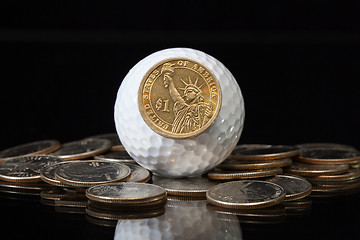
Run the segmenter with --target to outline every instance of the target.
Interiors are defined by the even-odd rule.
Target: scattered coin
[[[146,169],[138,165],[133,164],[129,163],[123,163],[130,168],[131,172],[131,176],[125,181],[130,182],[147,182],[151,177],[151,176],[150,172]]]
[[[205,196],[208,189],[218,184],[217,182],[210,181],[209,179],[205,178],[194,178],[196,177],[188,178],[181,178],[177,179],[169,178],[153,177],[153,184],[157,185],[165,189],[169,195],[186,196]]]
[[[360,170],[358,169],[350,169],[349,171],[341,174],[331,175],[322,175],[309,178],[310,177],[307,178],[310,182],[315,183],[340,183],[350,181],[356,179],[360,177]]]
[[[30,156],[16,157],[6,161],[0,163],[0,179],[7,181],[20,182],[28,182],[41,181],[40,172],[41,169],[46,166],[51,165],[55,163],[62,162],[63,160],[57,157],[44,155],[32,155]]]
[[[350,166],[346,165],[328,165],[312,164],[308,164],[296,162],[292,162],[294,163],[290,166],[291,167],[285,168],[285,172],[292,174],[303,176],[313,176],[328,175],[332,175],[344,173],[348,171]]]
[[[57,186],[64,187],[69,186],[69,185],[62,183],[57,179],[55,178],[55,174],[56,168],[62,164],[67,164],[70,162],[68,161],[64,161],[62,162],[61,162],[53,164],[43,167],[40,171],[40,176],[43,181],[49,184]]]
[[[154,202],[166,198],[166,190],[163,188],[153,184],[141,183],[126,182],[117,183],[105,184],[94,186],[86,190],[86,195],[89,200],[96,202],[105,203],[126,204],[130,205],[143,204]]]
[[[53,151],[59,148],[60,146],[60,142],[56,140],[45,140],[41,141],[37,141],[24,144],[9,148],[9,149],[2,150],[0,153],[0,162],[3,161],[8,160],[14,157],[17,157],[29,155],[36,155],[48,153]]]
[[[254,161],[250,160],[241,160],[227,159],[219,165],[217,167],[221,169],[228,170],[249,170],[262,169],[277,168],[282,167],[289,166],[292,164],[292,160],[289,158],[285,158],[283,159],[275,160],[262,162],[258,160]]]
[[[106,151],[111,150],[110,149],[112,145],[110,141],[105,139],[98,139],[91,138],[77,141],[69,142],[64,144],[56,151],[52,153],[51,154],[59,157],[65,160],[79,159],[83,159],[89,157],[106,152]]]
[[[89,187],[94,185],[126,180],[130,175],[131,171],[129,167],[125,165],[120,163],[115,163],[106,161],[91,160],[85,161],[71,162],[58,166],[55,171],[55,178],[59,180],[63,183],[69,185],[76,187]]]
[[[243,179],[247,179],[263,177],[273,176],[277,174],[280,174],[284,171],[280,168],[273,168],[271,169],[263,169],[253,170],[233,171],[224,171],[215,169],[215,170],[208,172],[208,178],[216,180],[226,180]]]
[[[340,164],[358,162],[360,159],[360,152],[349,150],[333,149],[329,148],[331,149],[310,149],[302,150],[301,154],[298,156],[298,160],[304,162],[316,164]]]
[[[309,182],[305,179],[297,176],[283,175],[278,175],[268,180],[269,181],[277,184],[284,188],[285,192],[286,192],[286,196],[285,200],[287,201],[291,201],[300,199],[305,197],[311,193],[312,187],[311,183]]]
[[[106,133],[104,134],[100,134],[85,138],[87,139],[91,138],[100,139],[105,139],[109,140],[112,144],[112,150],[124,150],[124,148],[119,138],[117,133]]]
[[[354,147],[349,145],[334,143],[304,143],[302,144],[297,144],[296,146],[300,148],[301,150],[314,149],[334,149],[345,150],[356,151],[358,150]]]
[[[272,160],[276,159],[287,158],[296,156],[300,154],[300,149],[294,146],[282,145],[274,145],[270,147],[261,148],[249,149],[240,149],[236,151],[233,151],[233,153],[234,154],[230,155],[230,158],[238,160]]]
[[[247,209],[254,208],[252,209],[259,208],[268,207],[277,204],[281,202],[285,199],[285,190],[280,186],[276,184],[270,182],[253,180],[244,180],[242,181],[235,181],[224,183],[219,184],[213,187],[208,191],[206,195],[207,199],[211,204],[226,208]]]
[[[234,150],[235,152],[239,150],[248,149],[254,149],[265,148],[269,148],[273,145],[265,144],[239,144],[241,145],[237,145]]]
[[[124,150],[112,150],[103,154],[94,156],[94,159],[98,160],[102,160],[118,162],[127,163],[136,163],[136,161],[128,154],[126,150],[122,149]]]

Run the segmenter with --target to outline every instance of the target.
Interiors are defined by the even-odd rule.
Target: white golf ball
[[[220,61],[205,53],[197,50],[186,48],[172,48],[156,52],[148,56],[136,64],[124,78],[118,91],[114,111],[115,124],[120,140],[129,154],[137,163],[158,175],[169,177],[182,177],[199,175],[213,168],[227,158],[236,145],[242,132],[245,114],[244,103],[240,88],[232,74]],[[152,91],[155,79],[157,85],[163,88],[164,97],[159,97],[155,107],[148,103],[151,110],[147,111],[147,104],[141,111],[142,91],[141,85],[146,87],[149,82],[153,84],[147,90]],[[190,100],[190,91],[204,93],[204,97],[200,96],[198,105],[186,105],[185,101]],[[208,115],[213,117],[209,120],[206,110],[201,111],[193,109],[216,109],[207,106],[213,106],[215,103],[208,102],[203,89],[207,89],[207,93],[219,107]],[[169,73],[176,71],[190,75],[177,80],[176,85],[171,85],[172,77]],[[157,112],[166,118],[165,113],[177,117],[173,122],[155,118]],[[187,113],[180,116],[179,106],[188,106]],[[174,61],[173,65],[169,63],[160,70],[154,68],[167,61]],[[218,81],[217,89],[212,80],[208,72]],[[189,128],[193,133],[189,138],[186,132]],[[203,120],[204,125],[198,125],[199,119]],[[179,101],[184,104],[176,103],[175,96]],[[172,131],[164,132],[172,127]],[[170,98],[174,99],[172,104]]]

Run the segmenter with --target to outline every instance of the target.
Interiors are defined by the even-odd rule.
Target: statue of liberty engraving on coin
[[[140,85],[138,95],[138,101],[139,109],[144,120],[151,129],[162,136],[175,139],[182,139],[194,137],[204,132],[215,120],[219,112],[221,105],[221,90],[218,81],[212,72],[203,65],[193,60],[181,58],[172,58],[156,64],[144,77]]]

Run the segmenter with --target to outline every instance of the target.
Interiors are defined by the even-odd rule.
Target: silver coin
[[[241,150],[247,149],[251,149],[268,148],[272,146],[273,145],[265,144],[241,144],[237,145],[234,150],[236,155],[236,151]]]
[[[208,178],[216,180],[226,180],[243,179],[247,179],[264,177],[273,176],[277,174],[281,174],[283,172],[282,168],[261,169],[253,170],[247,170],[229,171],[219,170],[215,168],[216,169],[209,172],[208,173]]]
[[[186,196],[205,196],[207,191],[212,187],[220,183],[217,182],[213,182],[206,178],[194,178],[196,177],[188,178],[183,178],[177,179],[169,178],[153,177],[153,184],[154,184],[166,189],[166,190],[169,195]]]
[[[320,148],[322,149],[318,149],[314,148],[316,149],[308,149],[302,150],[301,154],[298,156],[298,160],[304,162],[312,163],[317,164],[335,164],[354,163],[358,162],[360,159],[360,152],[351,150],[335,149],[326,149]]]
[[[309,182],[305,179],[300,177],[287,175],[278,175],[268,180],[269,181],[277,184],[284,188],[284,189],[286,193],[286,200],[297,200],[305,197],[311,193],[312,187],[311,183]]]
[[[0,163],[0,178],[6,181],[27,182],[37,181],[41,181],[40,172],[42,168],[59,162],[64,161],[62,159],[57,157],[44,155],[33,155],[29,156],[17,157]]]
[[[100,134],[92,136],[85,138],[86,139],[94,138],[97,139],[106,139],[110,141],[112,143],[113,147],[118,147],[122,146],[122,143],[121,143],[119,138],[117,134],[118,133],[107,133],[103,134]]]
[[[95,139],[91,138],[93,139],[86,139],[77,141],[69,142],[64,144],[56,151],[50,154],[53,155],[58,156],[65,160],[79,159],[83,159],[89,157],[106,152],[106,151],[111,150],[110,149],[112,145],[110,141],[105,139]]]
[[[345,150],[356,151],[358,150],[354,147],[349,145],[344,144],[332,143],[305,143],[301,144],[297,144],[296,146],[298,147],[302,150],[313,149],[334,149]]]
[[[303,176],[311,176],[330,175],[339,174],[347,172],[349,170],[349,166],[344,164],[340,165],[329,165],[321,164],[323,165],[317,164],[309,164],[296,162],[292,162],[294,163],[289,167],[284,169],[287,173]]]
[[[240,149],[236,151],[233,151],[232,155],[230,155],[230,158],[240,160],[271,160],[284,158],[293,157],[300,154],[300,149],[294,146],[284,145],[274,145],[270,147],[269,147],[249,149]]]
[[[230,208],[240,209],[261,208],[271,206],[277,204],[281,202],[285,199],[285,190],[280,186],[274,183],[264,181],[250,180],[245,180],[241,181],[235,181],[224,183],[219,184],[209,189],[206,195],[207,199],[211,204],[216,205],[221,207]]]
[[[59,180],[63,183],[69,185],[77,187],[89,187],[94,185],[107,183],[126,180],[130,175],[131,171],[129,167],[125,165],[120,163],[115,163],[106,161],[91,160],[87,161],[70,162],[63,164],[57,167],[55,171],[55,178]]]
[[[151,175],[149,171],[146,169],[138,165],[133,164],[129,163],[123,163],[130,168],[131,172],[131,176],[125,181],[130,182],[146,182],[150,179]]]
[[[124,182],[119,183],[115,183],[98,185],[90,188],[86,190],[86,195],[91,201],[109,203],[118,203],[116,204],[125,203],[131,203],[135,204],[144,203],[161,200],[166,197],[166,190],[163,188],[153,184],[142,183]]]
[[[60,142],[56,140],[43,140],[41,141],[37,141],[24,144],[20,145],[7,149],[1,151],[0,154],[0,161],[4,161],[14,157],[24,156],[29,155],[35,155],[48,153],[57,149],[60,147]]]
[[[264,161],[264,162],[257,160],[256,161],[250,160],[241,160],[227,159],[219,165],[217,167],[221,169],[228,170],[249,170],[262,169],[277,168],[282,167],[289,166],[292,164],[292,160],[289,158],[285,158],[283,159],[268,161]]]
[[[62,164],[65,164],[70,162],[68,161],[64,161],[62,162],[61,162],[43,167],[40,172],[41,179],[45,182],[52,185],[63,187],[69,185],[61,183],[58,179],[55,178],[55,174],[56,168]]]
[[[128,154],[126,150],[112,150],[108,152],[106,152],[106,153],[94,156],[94,159],[101,160],[111,161],[127,163],[136,163],[136,161]]]

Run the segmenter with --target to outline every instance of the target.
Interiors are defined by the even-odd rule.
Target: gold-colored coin
[[[138,91],[138,104],[140,112],[144,120],[151,129],[157,133],[167,138],[180,139],[190,138],[199,135],[209,128],[216,119],[221,107],[221,91],[219,83],[214,74],[204,65],[191,59],[181,58],[170,58],[154,65],[146,74],[143,78]]]

